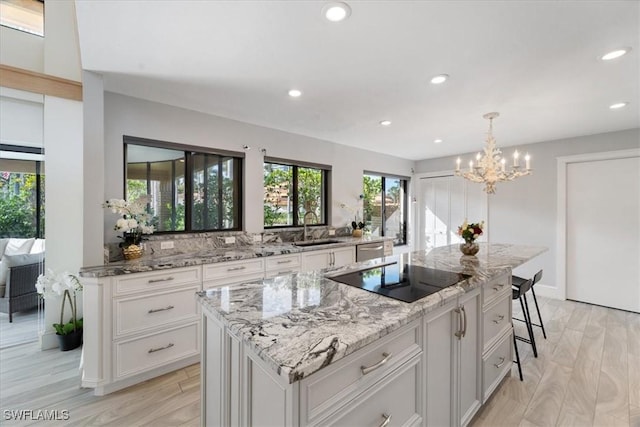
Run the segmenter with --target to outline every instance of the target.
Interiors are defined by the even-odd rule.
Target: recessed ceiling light
[[[433,142],[437,144],[441,143],[444,141],[441,139],[435,139]]]
[[[442,74],[435,76],[431,79],[431,83],[434,84],[440,84],[444,82],[448,79],[449,76],[446,74]]]
[[[630,47],[626,47],[624,48],[616,49],[616,50],[609,52],[602,56],[601,57],[602,60],[606,61],[621,57],[622,56],[628,53],[631,49]]]
[[[616,103],[609,106],[610,109],[619,109],[627,106],[628,104],[628,102],[619,102],[621,103]]]
[[[301,96],[302,94],[303,93],[299,90],[295,89],[290,89],[288,93],[290,97],[292,97],[296,98]]]
[[[351,13],[351,9],[346,3],[340,2],[334,2],[326,4],[323,8],[322,11],[324,17],[331,22],[339,22],[344,20],[349,17]]]
[[[392,123],[391,122],[390,120],[382,120],[384,121],[380,121],[379,124],[383,126],[388,126]]]

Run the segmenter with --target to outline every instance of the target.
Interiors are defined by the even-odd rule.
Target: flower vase
[[[126,260],[131,260],[140,258],[143,254],[143,250],[141,246],[136,244],[132,244],[130,245],[122,248],[122,252],[125,259]]]
[[[362,237],[363,233],[363,230],[361,229],[353,229],[352,234],[353,237]]]
[[[78,347],[82,344],[83,332],[83,328],[79,328],[70,333],[65,335],[56,334],[58,339],[59,345],[61,351],[67,351],[72,350]]]
[[[479,246],[477,243],[473,242],[466,242],[461,244],[460,245],[459,247],[461,252],[465,255],[470,256],[474,256],[479,250]]]

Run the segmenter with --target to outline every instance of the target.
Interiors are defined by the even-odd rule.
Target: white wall
[[[263,156],[260,150],[266,148],[267,156],[332,165],[332,186],[331,225],[344,226],[352,220],[350,213],[340,208],[339,203],[355,205],[362,190],[362,177],[364,170],[374,171],[410,177],[413,161],[353,148],[325,141],[210,115],[113,93],[105,92],[105,190],[104,199],[123,197],[123,135],[133,136],[192,145],[243,152],[242,146],[247,145],[252,148],[246,152],[245,166],[244,199],[245,206],[244,230],[251,232],[261,232],[263,228]],[[104,223],[105,241],[117,241],[110,216]]]
[[[45,11],[44,18],[45,22],[44,53],[44,70],[46,74],[80,82],[82,74],[81,70],[80,55],[74,1],[56,1],[45,3]]]
[[[544,142],[517,147],[521,153],[528,152],[532,157],[533,175],[517,179],[516,181],[498,184],[496,194],[489,196],[489,212],[490,242],[495,243],[507,243],[537,245],[548,247],[549,251],[515,270],[515,274],[529,277],[542,268],[544,273],[539,292],[552,296],[557,296],[556,288],[557,198],[557,158],[569,155],[636,148],[640,146],[640,128],[622,131]],[[416,173],[450,170],[454,169],[456,156],[447,157],[416,162]],[[469,160],[475,153],[460,156]],[[504,153],[511,153],[513,149],[509,148]]]
[[[16,30],[8,27],[0,26],[0,63],[6,65],[41,73],[44,73],[44,38],[39,36]]]

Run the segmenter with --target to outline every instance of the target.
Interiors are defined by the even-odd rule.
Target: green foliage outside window
[[[37,225],[36,199],[37,195],[36,189],[37,175],[28,173],[20,173],[0,172],[0,237],[12,237],[27,238],[39,236],[44,236],[44,203],[41,204],[41,232],[38,234]],[[41,182],[41,194],[42,202],[44,199],[44,176],[40,174]]]

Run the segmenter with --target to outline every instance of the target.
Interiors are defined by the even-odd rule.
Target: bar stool
[[[517,346],[517,342],[515,332],[513,334],[513,342],[516,359],[516,360],[513,362],[517,364],[518,368],[519,375],[520,381],[523,381],[523,377],[519,354]]]
[[[519,300],[523,312],[524,320],[513,318],[515,320],[521,320],[526,324],[529,337],[528,339],[522,337],[516,336],[514,330],[514,335],[515,339],[528,343],[532,346],[533,354],[537,359],[537,348],[535,343],[535,339],[531,323],[531,320],[527,300],[525,295],[531,288],[533,281],[530,279],[522,283],[520,286],[512,287],[512,300]]]
[[[529,319],[532,326],[536,326],[541,328],[543,333],[544,338],[547,339],[545,330],[543,322],[541,316],[535,292],[534,285],[541,280],[543,273],[542,269],[535,274],[532,280],[531,289],[537,314],[539,320],[539,324],[533,323],[529,317]],[[516,276],[512,276],[512,287],[518,287],[528,280],[521,277]],[[515,319],[519,321],[523,321],[525,320],[519,319]],[[525,299],[526,302],[526,296]]]

